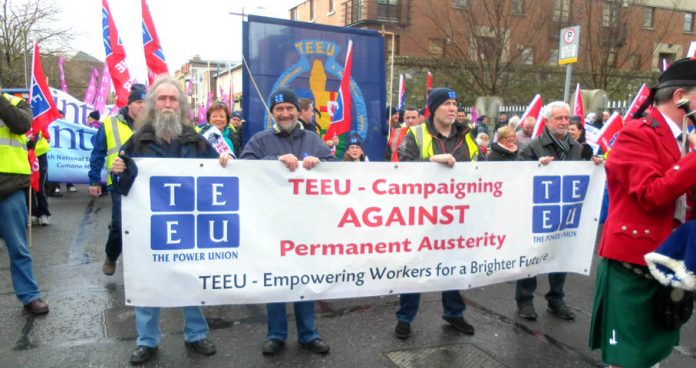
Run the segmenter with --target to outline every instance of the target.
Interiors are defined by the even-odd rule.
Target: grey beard
[[[182,122],[178,115],[171,111],[161,111],[156,114],[153,122],[153,126],[155,131],[155,135],[158,140],[162,140],[162,139],[171,141],[179,137],[182,132]]]

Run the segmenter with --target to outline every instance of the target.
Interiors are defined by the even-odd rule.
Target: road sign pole
[[[564,90],[564,101],[569,104],[569,93],[571,80],[572,70],[572,63],[568,64],[566,64],[566,74]]]

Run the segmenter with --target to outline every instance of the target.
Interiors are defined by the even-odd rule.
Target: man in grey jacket
[[[270,97],[270,110],[275,122],[272,128],[255,134],[245,146],[240,158],[254,160],[279,160],[291,171],[295,170],[301,165],[304,169],[309,170],[315,167],[322,161],[335,161],[335,158],[327,146],[316,133],[304,130],[298,118],[300,109],[298,99],[295,93],[291,89],[280,88],[272,93]],[[329,352],[330,346],[321,339],[314,325],[314,301],[302,301],[293,303],[297,328],[298,340],[301,346],[315,353],[324,354]],[[269,303],[267,307],[268,332],[262,351],[266,355],[275,355],[284,348],[288,332],[286,303]]]

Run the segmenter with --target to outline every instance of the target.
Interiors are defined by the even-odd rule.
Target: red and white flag
[[[352,100],[350,87],[352,64],[352,40],[349,40],[345,64],[335,108],[332,114],[331,121],[324,138],[325,141],[331,139],[335,136],[339,136],[350,131],[351,123],[351,114]]]
[[[532,135],[532,139],[533,138],[540,136],[543,131],[544,125],[542,114],[542,107],[543,107],[541,95],[537,94],[533,99],[525,111],[520,120],[520,124],[524,124],[524,121],[529,117],[534,117],[536,121]]]
[[[404,78],[403,74],[400,74],[399,81],[399,87],[398,102],[397,107],[398,105],[398,110],[403,111],[405,110],[405,99],[406,87]]]
[[[158,75],[169,74],[168,69],[164,55],[156,32],[154,23],[145,0],[141,0],[142,16],[142,31],[144,51],[148,72],[148,81],[151,86]]]
[[[38,43],[35,42],[32,60],[31,81],[31,86],[29,92],[29,101],[31,108],[33,117],[31,129],[27,134],[27,139],[34,139],[34,136],[41,132],[45,138],[49,138],[47,130],[48,125],[60,117],[60,113],[57,108],[49,89],[46,77],[43,70],[40,59],[40,53]],[[38,162],[35,154],[34,149],[28,149],[28,159],[32,170],[30,178],[31,185],[34,191],[39,192],[39,175]]]
[[[603,151],[603,152],[608,153],[613,145],[615,141],[618,134],[624,125],[623,120],[620,115],[616,112],[614,112],[603,126],[598,135],[597,143]]]
[[[117,97],[116,106],[121,107],[126,106],[131,87],[131,79],[128,67],[126,61],[126,54],[108,5],[107,0],[102,0],[102,20],[104,44],[107,64]]]
[[[644,83],[640,88],[636,96],[629,107],[626,113],[623,117],[623,121],[627,121],[631,119],[633,114],[638,110],[643,103],[648,97],[650,93],[650,91]]]
[[[424,115],[427,120],[428,116],[429,118],[430,112],[427,106],[427,98],[429,93],[432,88],[432,75],[430,71],[428,71],[427,75],[426,94],[426,101],[424,111]]]
[[[580,116],[581,120],[584,127],[584,113],[582,96],[579,82],[576,87],[575,97],[573,110],[573,115]]]

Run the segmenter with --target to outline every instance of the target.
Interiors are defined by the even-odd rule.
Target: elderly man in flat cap
[[[686,221],[693,206],[692,187],[696,185],[696,154],[684,149],[687,143],[696,144],[696,134],[685,131],[685,111],[696,107],[696,60],[683,59],[674,63],[662,74],[645,103],[619,133],[608,157],[606,168],[610,206],[599,249],[600,261],[598,266],[595,298],[590,335],[590,346],[594,349],[601,348],[604,363],[625,367],[650,367],[665,359],[679,342],[679,327],[674,323],[663,323],[664,317],[653,310],[653,303],[659,300],[661,286],[650,275],[645,266],[644,255],[655,250],[672,232],[675,228]]]

